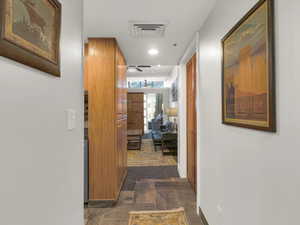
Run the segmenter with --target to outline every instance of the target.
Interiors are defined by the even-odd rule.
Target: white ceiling
[[[127,73],[127,77],[130,78],[161,78],[169,78],[171,75],[174,68],[174,66],[154,66],[150,68],[140,68],[144,71],[141,72],[137,71],[133,72],[128,71]]]
[[[177,65],[188,44],[191,40],[206,18],[215,0],[84,0],[84,30],[85,38],[90,37],[116,37],[129,65],[139,65],[143,64],[154,65]],[[152,38],[136,39],[130,36],[129,31],[129,21],[166,21],[169,23],[164,38]],[[149,48],[157,48],[159,51],[159,55],[155,56],[148,55]],[[172,46],[176,43],[177,47]]]

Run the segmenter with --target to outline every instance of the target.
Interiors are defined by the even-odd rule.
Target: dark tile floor
[[[166,178],[165,179],[157,178],[154,179],[150,177],[134,179],[136,183],[132,189],[132,181],[129,186],[125,186],[129,190],[122,190],[119,200],[116,206],[112,208],[85,208],[85,225],[128,225],[128,212],[132,211],[155,210],[166,210],[184,207],[189,221],[190,225],[202,225],[200,218],[196,213],[196,201],[195,194],[192,190],[190,184],[184,179],[179,179],[178,176]],[[129,173],[133,172],[129,169],[128,177],[135,177]]]
[[[179,176],[177,169],[177,166],[155,166],[151,167],[147,166],[149,167],[128,167],[128,174],[126,179],[122,188],[123,191],[134,191],[135,186],[137,181],[141,180],[142,179],[159,179],[178,178]]]

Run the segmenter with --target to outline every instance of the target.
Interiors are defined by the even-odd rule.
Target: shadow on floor
[[[177,169],[177,166],[155,166],[153,167],[128,167],[128,174],[126,179],[122,188],[123,191],[133,191],[135,187],[137,181],[139,181],[143,179],[163,179],[174,178],[178,178],[179,176]]]

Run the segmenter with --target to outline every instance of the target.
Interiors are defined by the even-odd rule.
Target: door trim
[[[198,160],[197,149],[198,145],[197,144],[197,126],[198,128],[197,121],[197,85],[197,53],[195,53],[190,59],[186,65],[186,85],[187,89],[186,100],[187,113],[186,118],[187,123],[186,121],[187,149],[187,176],[188,180],[191,184],[195,192],[196,194],[197,192],[197,176],[198,172],[197,169],[198,163],[197,165]],[[194,109],[192,109],[194,112],[193,119],[193,123],[195,128],[193,134],[194,132],[194,137],[193,141],[194,151],[193,165],[195,166],[193,174],[194,174],[193,180],[190,180],[190,160],[189,137],[190,133],[189,122],[189,108],[191,101],[194,101],[194,106],[193,104]],[[193,67],[193,76],[192,79],[189,75],[189,67],[191,63]],[[189,98],[190,85],[192,85],[193,89],[193,91],[192,95],[193,99]],[[192,84],[189,83],[191,82]]]

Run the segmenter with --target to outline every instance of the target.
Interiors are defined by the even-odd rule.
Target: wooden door
[[[119,47],[117,47],[116,50],[116,54],[117,68],[116,67],[117,74],[116,89],[117,95],[116,102],[117,110],[116,108],[117,114],[117,118],[120,119],[127,117],[127,82],[126,73],[127,69],[126,65],[126,61]]]
[[[196,55],[194,55],[188,63],[187,66],[187,122],[187,171],[188,179],[192,186],[192,187],[196,193],[197,175],[197,128],[196,105]]]
[[[126,76],[125,63],[123,56],[119,48],[117,46],[116,51],[116,103],[117,109],[116,107],[117,118],[121,119],[124,115],[124,101],[126,96],[124,96],[125,87],[124,86],[124,80],[126,80]]]
[[[132,130],[139,129],[143,131],[144,129],[144,93],[128,93],[127,97],[128,123],[128,130]]]
[[[84,46],[84,90],[87,91],[88,91],[88,68],[87,64],[88,56],[88,45],[87,42]]]

